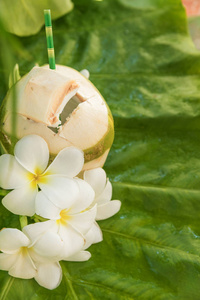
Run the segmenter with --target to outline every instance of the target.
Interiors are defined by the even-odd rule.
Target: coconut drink
[[[55,70],[50,69],[48,65],[40,67],[36,66],[27,74],[20,79],[8,92],[3,102],[1,109],[1,122],[0,126],[1,136],[1,142],[4,152],[12,153],[16,142],[23,137],[30,134],[36,134],[44,138],[48,145],[52,159],[64,148],[72,146],[76,147],[84,151],[85,159],[84,169],[90,169],[98,167],[102,167],[105,162],[114,138],[114,127],[112,115],[108,106],[99,92],[89,80],[79,72],[69,67],[57,65]],[[15,137],[12,136],[12,122],[13,114],[15,114],[16,122]],[[16,100],[16,112],[13,111],[13,90],[15,90]]]

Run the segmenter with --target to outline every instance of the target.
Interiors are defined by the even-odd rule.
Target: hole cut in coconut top
[[[60,115],[61,125],[63,125],[73,112],[78,106],[82,102],[77,95],[76,95],[72,97],[66,104],[63,110]]]
[[[58,133],[58,129],[62,127],[61,126],[65,124],[68,118],[70,118],[70,117],[73,112],[78,106],[79,104],[83,102],[84,101],[81,101],[77,95],[74,95],[71,99],[67,99],[67,103],[65,99],[63,101],[65,105],[59,116],[60,122],[61,122],[56,128],[54,127],[50,127],[49,125],[49,129],[51,129],[54,133]],[[64,97],[67,98],[69,97]]]

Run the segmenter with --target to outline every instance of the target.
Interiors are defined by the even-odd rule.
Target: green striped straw
[[[53,35],[52,29],[51,16],[51,11],[50,9],[46,9],[44,10],[45,26],[46,32],[47,46],[48,56],[49,64],[49,68],[54,70],[56,69],[55,60],[55,54],[54,50]]]

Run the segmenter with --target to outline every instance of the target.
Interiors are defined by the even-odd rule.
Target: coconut
[[[56,65],[56,70],[49,69],[48,65],[40,67],[36,66],[27,74],[20,79],[8,92],[3,102],[1,109],[0,138],[2,149],[8,153],[12,153],[16,142],[23,137],[30,134],[36,134],[44,138],[49,147],[51,159],[55,157],[59,151],[67,147],[73,146],[83,150],[85,157],[85,164],[83,170],[102,167],[105,162],[114,138],[114,127],[112,115],[108,106],[100,93],[88,79],[76,70],[66,66]],[[12,121],[14,113],[16,121],[15,135],[13,138]],[[15,111],[13,111],[13,94],[16,95],[16,106]],[[87,72],[82,73],[87,75]]]

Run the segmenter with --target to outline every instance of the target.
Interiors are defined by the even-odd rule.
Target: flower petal
[[[39,186],[44,193],[51,202],[58,207],[62,209],[70,208],[71,206],[76,200],[79,194],[79,187],[76,181],[75,180],[63,177],[55,176],[51,175],[53,176],[45,176],[45,183],[40,183]]]
[[[11,253],[15,252],[16,251],[21,247],[28,246],[30,243],[30,241],[24,233],[17,229],[10,228],[6,228],[0,231],[0,249],[2,252]]]
[[[15,214],[20,215],[33,216],[35,213],[35,199],[38,191],[37,187],[34,188],[29,185],[31,184],[29,184],[14,190],[7,194],[2,200],[2,204],[10,211]]]
[[[50,219],[56,220],[57,219],[60,217],[60,213],[61,209],[56,206],[47,198],[45,194],[42,191],[37,194],[37,195],[35,203],[36,214],[45,218]]]
[[[60,225],[59,228],[58,233],[64,243],[64,247],[61,253],[61,257],[65,257],[65,258],[73,255],[81,250],[82,250],[83,246],[85,241],[83,236],[72,227],[68,224],[69,225]]]
[[[70,217],[68,221],[69,224],[73,226],[73,228],[74,228],[80,232],[84,235],[88,232],[92,225],[95,220],[97,208],[96,204],[94,207],[89,210],[86,211],[75,215],[70,215]]]
[[[12,267],[16,260],[17,256],[17,254],[10,254],[0,253],[0,270],[9,271],[10,268]]]
[[[27,135],[18,141],[16,145],[14,150],[15,156],[18,162],[26,169],[30,172],[34,174],[40,174],[46,169],[49,159],[49,151],[48,146],[45,140],[39,136],[37,135]]]
[[[101,168],[97,168],[92,170],[86,171],[84,173],[84,180],[90,184],[94,190],[95,192],[95,196],[97,197],[102,193],[105,188],[106,184],[106,175],[105,171]]]
[[[101,194],[97,197],[95,199],[95,203],[97,203],[99,205],[110,201],[112,196],[112,186],[109,180],[107,180],[107,183],[105,188]]]
[[[55,233],[57,232],[57,227],[55,226],[55,222],[50,220],[51,221],[40,222],[28,225],[23,228],[23,233],[30,239],[31,243],[31,245],[30,246],[34,244],[45,232],[50,230]]]
[[[1,169],[0,176],[0,186],[5,189],[11,189],[18,188],[24,185],[30,181],[29,176],[27,175],[31,174],[21,166],[17,161],[14,156],[13,156],[9,154],[5,154],[1,156],[0,157],[0,171]]]
[[[84,156],[83,151],[80,150],[74,147],[70,147],[64,149],[59,152],[57,156],[52,163],[47,169],[45,173],[50,174],[55,174],[63,176],[68,176],[66,177],[72,178],[79,174],[83,167],[84,163]]]
[[[103,239],[102,231],[101,230],[99,226],[96,222],[94,222],[91,228],[87,233],[85,236],[86,242],[84,246],[84,250],[85,249],[89,248],[92,244],[101,242]]]
[[[18,254],[17,259],[13,266],[11,267],[9,271],[9,275],[13,276],[13,277],[25,279],[30,279],[34,277],[36,275],[37,271],[35,266],[33,262],[28,253],[28,250],[26,249],[24,250],[23,250]]]
[[[37,266],[37,273],[35,277],[35,279],[38,283],[40,285],[50,290],[54,289],[59,286],[60,283],[62,279],[62,270],[59,263],[45,263],[43,264],[36,264]]]
[[[91,253],[87,251],[81,251],[79,252],[74,255],[67,258],[65,259],[68,261],[86,261],[90,259],[91,257]],[[65,260],[64,257],[63,260]]]
[[[34,247],[34,251],[41,256],[42,256],[49,260],[52,259],[52,260],[59,255],[63,246],[63,243],[59,235],[56,233],[49,231],[48,231],[42,235],[36,242],[32,247]]]
[[[97,220],[103,220],[111,217],[117,213],[120,209],[121,205],[121,202],[118,200],[113,200],[109,202],[98,206],[97,209],[96,221]]]
[[[86,209],[91,205],[94,200],[95,195],[94,191],[90,185],[86,182],[85,181],[78,178],[75,179],[79,187],[79,196],[76,201],[71,207],[70,212],[70,214],[78,213]]]

